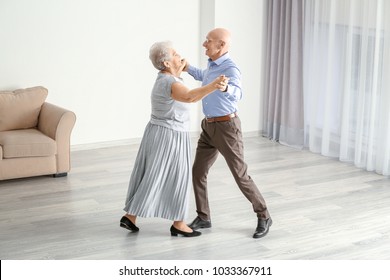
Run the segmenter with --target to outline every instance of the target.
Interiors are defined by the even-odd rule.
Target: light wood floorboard
[[[139,233],[131,233],[119,227],[128,182],[139,144],[131,144],[72,152],[72,170],[66,178],[40,177],[5,181],[0,181],[0,259],[35,259],[116,260],[133,259],[144,260],[181,259],[185,260],[232,259],[307,260],[377,259],[388,260],[390,256],[390,184],[389,178],[370,172],[363,171],[349,164],[308,152],[287,147],[260,137],[245,137],[245,154],[251,176],[257,184],[266,200],[274,222],[269,234],[265,238],[254,240],[252,235],[256,225],[256,217],[249,203],[239,191],[222,157],[218,159],[209,174],[209,193],[212,212],[213,228],[204,230],[202,236],[195,238],[171,237],[169,231],[171,221],[156,218],[138,219]],[[195,217],[193,194],[191,200],[189,222]],[[193,150],[197,143],[193,138]]]

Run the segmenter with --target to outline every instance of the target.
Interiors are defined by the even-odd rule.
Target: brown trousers
[[[198,216],[204,220],[210,220],[210,212],[207,188],[207,176],[209,170],[216,160],[219,152],[223,155],[230,170],[238,186],[243,194],[251,203],[258,218],[265,219],[270,217],[265,201],[253,180],[247,173],[247,165],[244,161],[244,155],[241,128],[241,122],[238,116],[228,121],[208,123],[204,118],[201,125],[202,131],[198,143],[192,172],[195,197]]]

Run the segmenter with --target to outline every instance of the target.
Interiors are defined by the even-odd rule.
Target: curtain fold
[[[285,0],[281,1],[268,1],[267,6],[269,18],[267,24],[266,66],[264,84],[264,121],[262,135],[286,145],[301,148],[303,147],[304,140],[303,135],[304,128],[303,113],[303,61],[302,57],[303,53],[303,0]]]
[[[286,145],[306,148],[313,152],[323,155],[337,158],[341,161],[350,162],[360,168],[390,176],[390,65],[390,18],[390,1],[384,0],[305,0],[299,1],[269,0],[268,7],[264,95],[264,128],[263,135]]]

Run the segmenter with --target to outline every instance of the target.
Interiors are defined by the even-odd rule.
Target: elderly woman
[[[201,232],[190,229],[183,220],[187,217],[191,172],[191,152],[189,132],[190,118],[189,103],[198,101],[214,91],[225,88],[228,80],[224,75],[220,76],[210,83],[204,86],[190,90],[182,82],[180,75],[186,63],[175,50],[170,42],[156,42],[150,49],[149,57],[155,68],[159,71],[151,95],[151,101],[152,109],[151,118],[145,129],[130,180],[124,210],[126,214],[120,219],[120,226],[133,232],[140,231],[135,222],[137,217],[158,217],[168,219],[173,221],[170,231],[172,236],[181,235],[187,237],[199,236]]]

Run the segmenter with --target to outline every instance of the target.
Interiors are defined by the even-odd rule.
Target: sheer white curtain
[[[304,73],[304,132],[305,146],[314,152],[327,156],[336,157],[342,161],[351,162],[360,168],[390,176],[390,1],[386,0],[305,0],[304,8],[305,12],[303,69]]]

